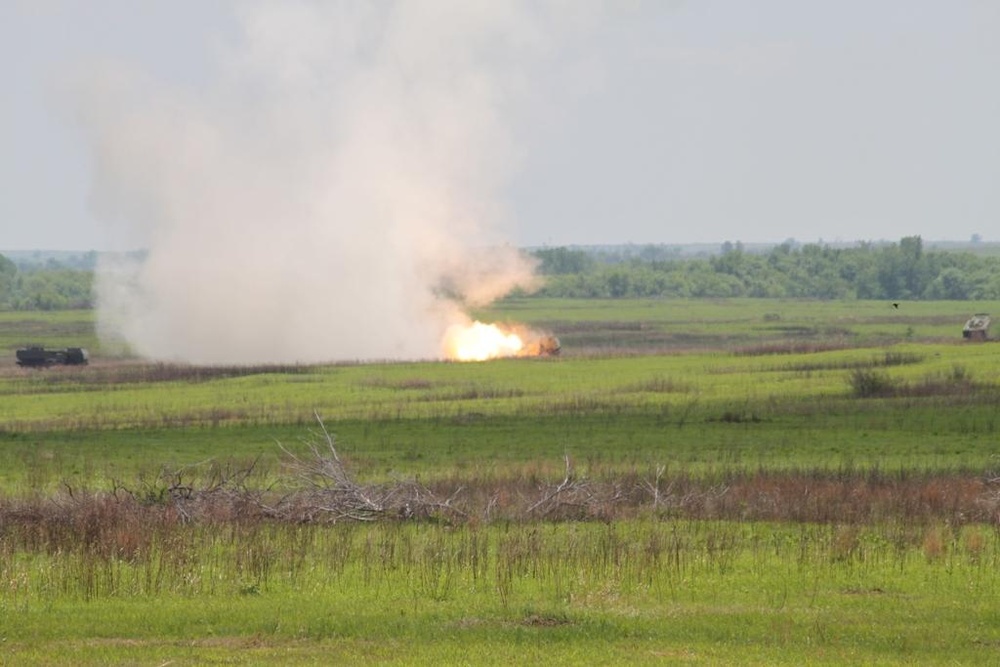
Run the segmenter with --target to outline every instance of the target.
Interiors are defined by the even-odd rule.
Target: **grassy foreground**
[[[685,662],[695,664],[971,664],[996,658],[1000,636],[995,598],[1000,551],[996,531],[978,527],[878,528],[650,520],[605,524],[579,523],[455,528],[405,525],[314,527],[161,527],[163,544],[129,556],[100,555],[81,546],[4,568],[3,655],[12,662],[181,664],[282,662],[504,664],[542,661],[561,664]]]
[[[564,357],[474,364],[420,363],[194,368],[96,357],[90,367],[0,371],[0,662],[7,664],[893,664],[986,664],[1000,660],[1000,485],[996,459],[1000,358],[994,344],[961,344],[960,332],[968,304],[850,304],[771,301],[691,302],[528,302],[506,303],[488,316],[550,327],[564,340]],[[1,319],[2,340],[71,345],[66,331],[92,335],[90,315],[54,314],[48,339],[43,317]],[[320,437],[317,413],[333,436],[348,478],[309,478],[297,467]],[[382,510],[350,515],[337,505],[346,484],[352,501],[378,499]]]

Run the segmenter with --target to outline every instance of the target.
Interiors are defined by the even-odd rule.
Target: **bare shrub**
[[[779,342],[770,342],[737,348],[732,352],[736,356],[767,356],[781,354],[802,354],[844,350],[857,348],[850,341],[781,341]]]
[[[874,365],[887,366],[896,366],[920,363],[924,357],[918,354],[908,352],[890,351],[886,351],[880,363],[878,359],[874,360]]]
[[[866,398],[889,397],[895,395],[897,384],[888,374],[868,368],[857,368],[848,375],[848,382],[850,386],[852,395],[857,398]]]
[[[851,395],[857,398],[923,397],[955,397],[960,398],[978,395],[988,397],[997,395],[997,389],[994,385],[977,383],[973,380],[970,372],[964,366],[956,365],[948,373],[931,373],[916,381],[901,381],[892,379],[885,373],[868,368],[858,368],[850,373],[847,381],[851,388]]]
[[[166,382],[200,383],[220,379],[266,374],[280,374],[289,375],[315,372],[316,366],[296,364],[216,365],[196,365],[158,362],[159,363],[128,363],[94,364],[75,373],[50,373],[34,376],[41,382],[50,385],[72,384],[84,388],[102,390],[111,385]]]
[[[397,390],[426,390],[434,387],[434,383],[429,379],[418,377],[414,377],[392,380],[378,376],[372,376],[361,379],[358,383],[359,386],[374,388],[381,388]]]
[[[337,452],[334,436],[329,433],[320,417],[315,415],[321,431],[306,442],[307,454],[297,455],[278,443],[287,458],[289,468],[301,489],[285,495],[270,503],[259,502],[267,515],[275,518],[308,521],[326,520],[334,522],[343,520],[366,521],[388,518],[420,518],[441,517],[451,519],[465,514],[454,505],[454,500],[461,492],[461,486],[446,498],[441,498],[429,489],[413,480],[388,484],[362,484],[354,479]]]
[[[564,455],[565,477],[557,484],[544,485],[539,488],[540,497],[529,505],[524,512],[528,517],[565,519],[608,518],[621,498],[621,494],[614,488],[609,488],[605,485],[595,485],[585,478],[578,478],[568,455]]]
[[[636,383],[623,386],[618,390],[622,393],[689,393],[693,391],[694,387],[691,383],[679,381],[669,377],[659,375],[652,378]]]
[[[421,400],[434,401],[486,400],[493,399],[516,398],[524,396],[524,391],[518,388],[505,388],[474,384],[470,384],[445,391],[432,393]]]

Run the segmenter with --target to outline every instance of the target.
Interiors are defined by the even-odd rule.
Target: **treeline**
[[[851,247],[833,247],[821,244],[796,245],[790,242],[761,251],[749,251],[738,243],[724,243],[721,254],[697,257],[683,256],[674,249],[654,246],[623,254],[559,247],[531,251],[539,261],[539,270],[547,279],[537,296],[575,298],[678,297],[752,297],[771,298],[981,300],[1000,299],[1000,256],[979,255],[969,252],[925,250],[920,236],[909,236],[889,245],[864,243]],[[93,271],[50,260],[44,263],[19,265],[0,254],[0,310],[52,310],[93,307]]]
[[[837,248],[816,244],[797,246],[787,242],[764,252],[747,252],[741,244],[726,243],[721,254],[707,258],[647,259],[640,255],[618,262],[606,262],[606,256],[576,249],[558,248],[535,250],[532,254],[540,261],[540,272],[547,276],[546,285],[536,294],[553,297],[765,297],[769,298],[982,300],[1000,299],[1000,257],[980,256],[967,252],[925,251],[921,237],[915,235],[887,245],[862,244]]]
[[[7,257],[0,255],[0,310],[51,310],[91,308],[93,304],[92,295],[93,272],[89,270],[65,267],[52,264],[27,267],[20,267]]]

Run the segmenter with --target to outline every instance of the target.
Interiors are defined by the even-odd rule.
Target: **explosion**
[[[551,356],[559,354],[560,346],[558,339],[553,336],[535,332],[507,329],[502,326],[475,321],[471,323],[452,325],[446,332],[443,344],[444,357],[449,360],[464,361],[483,361],[502,357]]]
[[[481,361],[493,358],[515,356],[524,348],[523,340],[515,333],[507,333],[497,326],[476,321],[469,325],[454,325],[446,332],[444,344],[446,358],[461,361]]]

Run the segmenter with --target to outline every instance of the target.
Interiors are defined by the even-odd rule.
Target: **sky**
[[[482,242],[525,246],[592,244],[892,240],[915,233],[929,240],[1000,239],[1000,3],[990,0],[777,1],[617,2],[554,0],[489,18],[510,35],[492,35],[477,21],[448,20],[456,28],[424,43],[407,36],[399,63],[378,48],[379,71],[396,66],[399,81],[432,82],[450,75],[450,50],[456,43],[472,69],[459,71],[462,96],[482,85],[483,95],[466,97],[475,122],[429,120],[419,146],[452,145],[451,127],[470,134],[475,160],[453,161],[439,173],[464,181],[466,165],[474,171],[475,210],[490,218],[490,225],[463,228],[483,231]],[[328,91],[364,90],[367,68],[341,66],[341,48],[363,62],[364,40],[344,26],[343,16],[398,13],[391,1],[361,3],[328,22],[302,20],[328,3],[284,2],[280,11],[252,11],[268,2],[208,0],[3,0],[0,14],[0,250],[122,250],[150,241],[133,230],[151,226],[180,194],[144,198],[139,205],[130,172],[158,173],[176,157],[170,145],[127,144],[129,137],[105,138],[128,113],[167,114],[178,99],[193,100],[178,109],[213,110],[192,117],[216,121],[221,107],[233,110],[235,127],[281,138],[267,123],[290,121],[274,111],[291,89],[297,111],[307,110],[311,84],[338,132],[364,127],[335,117],[340,107],[325,100]],[[360,135],[338,143],[317,137],[323,145],[349,146],[352,159],[404,175],[410,157]],[[413,114],[463,112],[435,103],[414,108]],[[301,128],[292,167],[310,138]],[[201,170],[199,187],[213,188],[211,171]],[[440,11],[460,14],[462,3],[441,3]],[[272,111],[243,115],[237,104]],[[248,151],[245,161],[273,155],[267,151]],[[219,205],[211,208],[223,216],[240,209]],[[131,160],[108,168],[109,154]],[[269,71],[267,79],[242,74],[248,70]],[[273,220],[276,231],[289,220]]]

